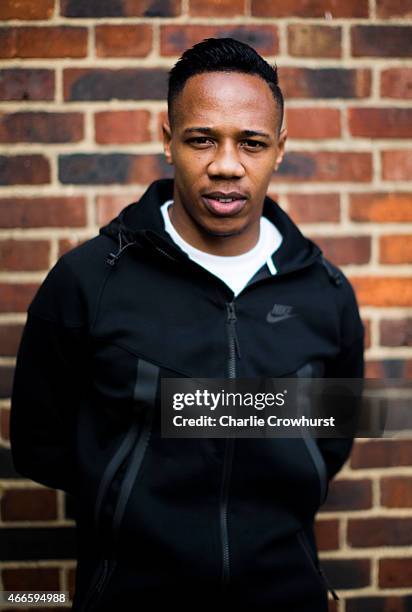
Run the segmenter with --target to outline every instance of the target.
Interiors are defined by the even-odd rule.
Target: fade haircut
[[[207,38],[186,50],[170,71],[168,83],[168,117],[171,128],[173,123],[174,103],[189,78],[198,74],[210,72],[235,72],[256,75],[265,80],[272,92],[280,112],[279,133],[283,121],[284,103],[283,96],[279,85],[276,65],[272,66],[267,62],[250,46],[233,38]]]

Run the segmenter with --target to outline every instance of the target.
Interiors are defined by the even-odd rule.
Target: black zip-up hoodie
[[[314,516],[327,495],[328,483],[348,458],[353,439],[217,439],[209,438],[187,439],[162,438],[160,434],[160,381],[162,377],[363,377],[363,329],[352,287],[341,271],[324,258],[319,248],[305,237],[282,209],[266,196],[263,214],[278,227],[284,241],[272,258],[278,274],[272,275],[265,264],[236,298],[225,283],[189,259],[164,230],[160,206],[173,196],[173,179],[154,181],[139,201],[129,205],[96,236],[61,256],[32,300],[17,357],[12,396],[10,435],[13,461],[18,472],[45,485],[66,491],[75,499],[78,557],[74,611],[109,611],[161,604],[182,609],[232,609],[320,612],[327,609],[327,583],[319,563],[313,528]]]

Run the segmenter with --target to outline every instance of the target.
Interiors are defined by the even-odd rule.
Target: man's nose
[[[208,167],[208,172],[210,176],[239,177],[243,177],[245,173],[245,169],[241,162],[240,158],[239,151],[236,145],[226,144],[217,147],[213,160]]]

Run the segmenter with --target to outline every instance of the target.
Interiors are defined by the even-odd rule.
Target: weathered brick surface
[[[271,0],[252,0],[252,15],[264,17],[290,17],[295,16],[307,18],[325,17],[328,13],[335,18],[368,17],[369,13],[367,0],[349,0],[345,3],[334,0],[290,0],[287,2],[274,2]]]
[[[145,57],[150,53],[153,38],[152,27],[148,25],[137,25],[133,26],[121,25],[103,25],[96,27],[95,33],[96,41],[96,53],[98,57]]]
[[[27,112],[10,113],[0,113],[0,142],[10,143],[23,142],[60,143],[76,142],[82,139],[84,134],[84,119],[82,114],[78,113]]]
[[[412,26],[380,25],[357,25],[352,28],[351,37],[352,52],[355,57],[411,57],[412,53]]]
[[[349,214],[352,221],[379,223],[408,222],[412,221],[412,194],[399,192],[368,192],[370,193],[350,194],[350,201]]]
[[[66,101],[85,101],[117,99],[122,100],[163,100],[167,93],[167,71],[160,68],[115,69],[69,68],[64,71],[64,96]]]
[[[116,0],[116,3],[112,0],[61,0],[60,4],[61,8],[61,14],[67,17],[78,18],[126,17],[174,17],[179,15],[181,11],[181,0]]]
[[[54,71],[46,69],[32,69],[17,68],[13,69],[0,69],[0,101],[22,101],[53,100],[54,96],[55,82]]]
[[[283,91],[286,99],[301,98],[341,98],[345,99],[350,98],[364,98],[370,95],[371,89],[371,70],[364,68],[355,69],[337,68],[304,68],[279,66],[279,76]]]
[[[197,25],[165,25],[161,26],[160,37],[160,54],[166,56],[173,56],[180,55],[184,50],[205,38],[214,37],[233,37],[252,46],[261,54],[272,55],[278,52],[278,35],[276,25],[252,26],[233,25],[221,26]]]
[[[339,138],[341,135],[341,114],[338,109],[334,109],[314,107],[306,107],[304,108],[294,108],[286,109],[286,123],[289,138],[306,139],[316,139]]]
[[[10,59],[13,58],[58,58],[62,57],[79,58],[84,57],[87,52],[87,32],[86,28],[63,26],[59,27],[11,27],[0,29],[0,58]]]
[[[303,57],[319,57],[340,58],[342,51],[341,43],[342,35],[340,27],[334,27],[313,25],[301,24],[293,24],[288,27],[287,36],[288,34],[288,48],[290,56]]]
[[[55,0],[3,0],[0,4],[0,20],[22,19],[23,20],[39,20],[50,19],[53,13],[54,5]]]
[[[409,273],[412,257],[412,117],[409,103],[412,98],[412,0],[209,0],[1,0],[0,5],[0,185],[0,358],[0,445],[9,444],[9,403],[16,357],[28,304],[54,260],[95,234],[127,204],[137,201],[152,179],[174,175],[162,152],[162,123],[166,118],[167,73],[184,50],[207,37],[233,37],[252,45],[273,66],[276,62],[285,102],[284,126],[289,130],[285,157],[267,190],[333,262],[343,267],[355,290],[365,328],[366,376],[374,378],[412,378],[412,281]],[[329,600],[329,612],[405,612],[412,608],[412,596],[403,594],[412,584],[410,556],[403,553],[411,544],[412,439],[369,439],[355,442],[344,472],[333,479],[314,526],[323,568],[342,601]],[[12,486],[0,479],[1,520],[16,520],[34,542],[40,520],[53,523],[57,516],[55,491]],[[53,567],[18,566],[0,570],[1,588],[60,590],[63,574],[72,596],[76,571],[53,561]],[[368,549],[372,547],[379,571],[377,583]],[[74,519],[69,504],[63,505],[63,516]]]
[[[102,144],[123,144],[144,142],[151,140],[150,129],[150,112],[143,110],[129,111],[100,111],[95,114],[95,138],[97,143]]]
[[[15,228],[20,227],[24,228],[45,227],[80,227],[85,225],[86,221],[85,199],[81,197],[70,196],[66,197],[58,196],[48,196],[44,197],[36,197],[32,198],[28,197],[4,198],[0,198],[0,228]]]

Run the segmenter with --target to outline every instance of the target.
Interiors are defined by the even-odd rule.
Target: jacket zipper
[[[309,544],[307,543],[306,536],[302,530],[296,534],[301,545],[309,559],[312,566],[321,580],[324,586],[333,596],[334,600],[339,601],[340,599],[335,591],[329,582],[321,567],[316,565],[316,564],[309,549]]]
[[[230,479],[233,459],[235,438],[227,437],[226,442],[223,469],[220,510],[220,519],[222,546],[222,582],[227,583],[230,578],[230,558],[228,528],[228,503]],[[229,353],[227,368],[229,378],[236,378],[236,354],[240,359],[240,349],[235,327],[237,319],[236,315],[234,302],[226,302],[227,316],[227,322]]]

